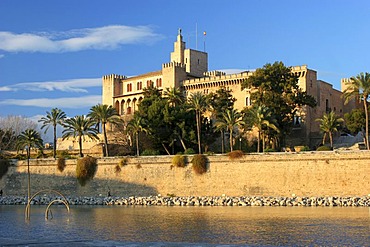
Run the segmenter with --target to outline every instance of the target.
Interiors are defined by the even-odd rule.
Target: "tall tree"
[[[202,153],[201,146],[201,126],[203,113],[207,111],[208,109],[207,99],[205,95],[203,93],[199,92],[194,92],[196,93],[191,94],[189,99],[188,100],[189,107],[188,110],[194,110],[196,119],[197,129],[198,149],[198,153],[200,154]]]
[[[106,127],[107,123],[113,124],[114,125],[118,125],[122,123],[122,120],[116,110],[116,109],[111,106],[109,106],[105,104],[98,104],[92,107],[91,107],[90,111],[87,116],[91,118],[95,123],[100,124],[102,125],[104,144],[105,149],[104,152],[104,156],[109,156],[108,140],[107,135]]]
[[[79,151],[80,157],[83,157],[82,148],[82,146],[83,138],[86,134],[89,138],[98,140],[99,139],[98,135],[98,131],[95,127],[95,121],[92,119],[83,115],[79,115],[72,118],[66,119],[65,122],[65,128],[62,133],[63,134],[62,136],[63,140],[64,140],[70,137],[76,138],[77,136],[79,145]]]
[[[27,201],[30,200],[31,195],[30,184],[30,169],[29,165],[30,161],[30,156],[31,148],[35,148],[42,149],[43,147],[43,141],[40,135],[36,130],[32,129],[27,129],[20,134],[17,139],[17,146],[18,150],[22,149],[26,149],[27,153],[27,163],[28,183],[28,195],[27,193],[28,198]],[[27,218],[29,218],[29,209],[27,212]]]
[[[145,127],[144,119],[140,116],[136,114],[134,114],[134,116],[128,123],[127,127],[127,131],[132,133],[135,137],[136,151],[136,155],[138,156],[140,155],[139,144],[139,136],[140,132],[144,132],[148,133],[149,130],[146,128]]]
[[[370,93],[370,73],[367,72],[365,73],[362,72],[356,76],[350,78],[350,80],[345,84],[346,88],[343,93],[343,96],[345,100],[345,104],[348,104],[348,102],[354,99],[357,100],[362,101],[363,103],[366,119],[365,130],[366,130],[365,139],[365,144],[368,150],[370,149],[369,144],[369,115],[368,110],[367,103]]]
[[[184,96],[180,89],[178,88],[166,88],[166,90],[164,92],[164,96],[167,100],[169,104],[169,105],[174,107],[180,105],[184,103]]]
[[[260,143],[261,137],[262,135],[263,147],[264,150],[264,134],[262,133],[268,129],[272,129],[278,132],[279,132],[278,126],[276,120],[273,115],[271,110],[267,107],[263,105],[253,105],[253,107],[248,109],[245,109],[245,115],[244,120],[246,124],[246,126],[251,126],[257,129],[258,132],[257,137],[257,152],[260,152]]]
[[[229,143],[230,145],[230,150],[232,153],[233,149],[233,131],[235,127],[239,127],[243,125],[244,125],[244,121],[242,119],[242,114],[236,110],[235,109],[229,110],[231,109],[226,109],[226,111],[222,114],[222,118],[216,121],[216,127],[227,129],[230,135]]]
[[[236,98],[232,96],[232,90],[222,87],[219,89],[215,91],[217,92],[211,92],[208,97],[209,97],[209,104],[210,104],[213,117],[216,121],[224,119],[223,118],[223,113],[224,113],[226,109],[232,110],[234,107],[234,103],[236,100]],[[226,129],[221,126],[216,126],[216,131],[219,131],[221,134],[221,152],[224,153],[224,134],[226,130]]]
[[[277,138],[280,140],[280,145],[284,145],[285,138],[290,132],[292,128],[294,115],[299,108],[306,105],[312,107],[316,106],[316,102],[313,97],[302,91],[298,84],[298,77],[287,67],[281,62],[276,62],[273,64],[267,64],[262,68],[257,69],[255,72],[242,83],[242,89],[247,88],[251,89],[251,100],[253,104],[262,105],[268,107],[276,118],[281,133],[276,133]]]
[[[323,117],[315,120],[319,122],[320,122],[320,130],[324,133],[322,143],[324,146],[326,138],[327,133],[329,135],[330,143],[331,148],[333,148],[333,133],[339,130],[337,129],[344,120],[336,115],[335,112],[332,111],[328,113],[324,113]]]
[[[54,160],[56,157],[57,135],[57,125],[63,125],[65,118],[66,120],[66,116],[65,112],[60,109],[56,108],[52,108],[50,113],[48,110],[46,116],[41,118],[38,122],[42,123],[41,129],[45,128],[45,133],[46,133],[51,125],[53,128],[53,154]]]

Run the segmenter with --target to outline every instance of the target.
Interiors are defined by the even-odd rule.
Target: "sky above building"
[[[0,117],[11,115],[19,115],[38,120],[54,107],[62,108],[69,117],[88,113],[90,107],[101,102],[101,79],[103,75],[114,74],[130,76],[160,70],[162,63],[168,62],[179,27],[188,48],[207,51],[209,59],[209,70],[241,71],[259,68],[266,64],[281,61],[287,66],[305,65],[318,72],[318,79],[324,80],[340,91],[340,79],[357,75],[361,72],[370,72],[370,1],[326,0],[299,1],[253,0],[235,0],[231,1],[207,0],[202,1],[196,0],[181,1],[165,0],[130,1],[114,0],[67,0],[59,1],[37,0],[0,0]]]

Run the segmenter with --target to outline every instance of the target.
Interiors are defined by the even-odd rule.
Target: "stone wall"
[[[171,164],[173,156],[166,156],[127,158],[127,165],[123,166],[120,172],[116,172],[115,168],[122,158],[107,158],[98,160],[98,169],[95,178],[84,187],[79,186],[75,177],[76,160],[66,160],[67,166],[63,172],[58,171],[55,160],[31,160],[30,164],[32,193],[45,189],[52,189],[57,190],[68,196],[88,196],[107,195],[108,191],[114,196],[147,196],[160,194],[164,196],[169,194],[179,196],[219,196],[224,194],[228,196],[290,196],[294,195],[301,196],[364,196],[370,194],[370,152],[364,151],[354,152],[314,152],[263,154],[254,154],[246,155],[239,159],[231,160],[225,155],[208,156],[209,164],[208,172],[202,175],[195,174],[190,163],[192,157],[188,156],[188,165],[184,168],[173,167]],[[4,195],[26,195],[27,187],[27,161],[19,161],[17,165],[10,167],[9,171],[0,181],[0,189],[4,190]]]

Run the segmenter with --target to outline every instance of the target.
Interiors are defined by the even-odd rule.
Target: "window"
[[[157,79],[156,80],[156,87],[159,87],[157,88],[162,87],[162,80],[163,79],[159,78]]]
[[[147,80],[147,88],[154,86],[153,85],[153,81],[149,80]]]
[[[132,90],[132,84],[130,83],[128,84],[127,85],[127,92],[131,92]]]
[[[246,106],[250,106],[250,98],[248,97],[246,97],[246,103],[245,101]]]
[[[137,90],[142,90],[142,82],[140,81],[138,82],[137,83]]]

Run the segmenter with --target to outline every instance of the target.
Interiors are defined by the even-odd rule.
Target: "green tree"
[[[108,140],[107,135],[106,127],[107,123],[113,124],[114,125],[118,125],[122,123],[122,119],[119,116],[115,108],[112,108],[114,107],[103,104],[98,104],[92,107],[91,107],[90,111],[87,116],[91,118],[95,123],[100,124],[101,122],[103,132],[104,144],[105,149],[104,152],[104,156],[109,156]]]
[[[215,92],[211,92],[208,97],[209,97],[209,104],[211,107],[212,114],[216,121],[221,120],[226,109],[232,110],[234,107],[234,102],[236,101],[235,97],[232,96],[232,90],[222,87]],[[224,153],[224,134],[226,130],[226,129],[221,126],[216,126],[215,130],[220,132],[221,134],[221,152]]]
[[[32,129],[28,129],[24,131],[18,136],[17,141],[16,140],[17,145],[16,145],[18,150],[23,149],[21,150],[26,149],[27,153],[27,163],[28,183],[28,195],[27,193],[28,198],[27,201],[29,200],[31,196],[30,183],[30,156],[31,148],[35,148],[42,149],[43,147],[43,141],[40,135],[36,130]],[[27,218],[29,218],[29,209],[27,212]]]
[[[195,111],[196,122],[197,128],[198,150],[199,155],[200,154],[202,153],[201,146],[201,129],[202,117],[204,113],[208,110],[207,98],[203,93],[199,92],[194,92],[196,93],[191,94],[188,100],[189,107],[188,110],[192,110]]]
[[[216,124],[216,127],[227,129],[230,135],[229,142],[230,146],[230,150],[232,153],[233,149],[233,131],[235,127],[239,127],[245,124],[243,120],[242,119],[242,114],[236,110],[235,109],[229,110],[231,109],[226,109],[226,111],[222,114],[222,118],[216,121],[215,126]]]
[[[333,147],[333,133],[339,130],[337,129],[344,120],[343,119],[336,116],[335,112],[331,111],[330,113],[324,113],[323,117],[315,120],[319,122],[320,122],[320,130],[324,133],[323,138],[322,144],[324,145],[325,144],[326,136],[328,133],[330,141],[330,146]]]
[[[280,130],[280,133],[275,132],[277,139],[280,140],[280,145],[285,145],[285,138],[290,132],[293,126],[293,119],[296,112],[299,108],[306,105],[312,107],[316,106],[316,102],[314,98],[299,88],[298,81],[298,77],[287,67],[281,62],[276,62],[273,64],[267,64],[262,68],[257,69],[254,74],[247,78],[242,84],[242,89],[248,88],[251,89],[251,100],[253,104],[263,105],[269,108],[276,119]]]
[[[171,106],[175,107],[184,103],[185,99],[183,94],[179,88],[166,88],[166,90],[164,92],[164,96],[169,104]]]
[[[365,113],[363,109],[351,109],[353,110],[349,113],[345,113],[344,115],[345,123],[347,128],[352,134],[356,134],[361,131],[362,131],[366,123],[366,117]]]
[[[354,99],[357,100],[362,101],[363,103],[365,114],[365,128],[366,132],[365,137],[365,144],[368,150],[370,150],[368,136],[369,138],[369,115],[368,110],[367,103],[370,93],[370,73],[366,72],[367,73],[361,73],[358,75],[350,78],[350,80],[345,84],[346,88],[343,93],[343,96],[345,100],[345,104],[348,104],[348,102]]]
[[[139,136],[140,132],[143,132],[148,133],[149,130],[145,128],[145,126],[144,119],[140,116],[136,114],[134,114],[134,116],[128,123],[127,127],[127,131],[131,133],[135,136],[136,149],[136,153],[138,157],[140,155],[139,146]]]
[[[92,119],[83,115],[79,115],[72,118],[66,119],[65,122],[64,128],[65,126],[65,128],[62,133],[62,139],[64,140],[70,137],[76,138],[77,136],[79,145],[79,151],[80,157],[83,157],[82,148],[83,137],[88,136],[89,138],[98,140],[99,139],[98,135],[98,131],[95,127],[95,121]]]
[[[260,141],[262,136],[263,146],[263,152],[264,150],[264,145],[265,147],[264,140],[264,132],[268,130],[268,129],[272,129],[278,132],[279,132],[278,125],[275,118],[274,119],[273,113],[269,108],[263,105],[253,105],[253,107],[245,110],[244,121],[246,124],[246,126],[250,126],[256,128],[258,132],[257,139],[257,152],[260,152]]]
[[[46,116],[41,118],[38,122],[42,123],[41,129],[45,128],[45,133],[46,133],[51,125],[53,128],[53,154],[54,160],[56,157],[57,135],[57,125],[59,125],[63,126],[64,120],[66,119],[66,115],[65,112],[58,108],[53,108],[50,113],[48,110]]]

